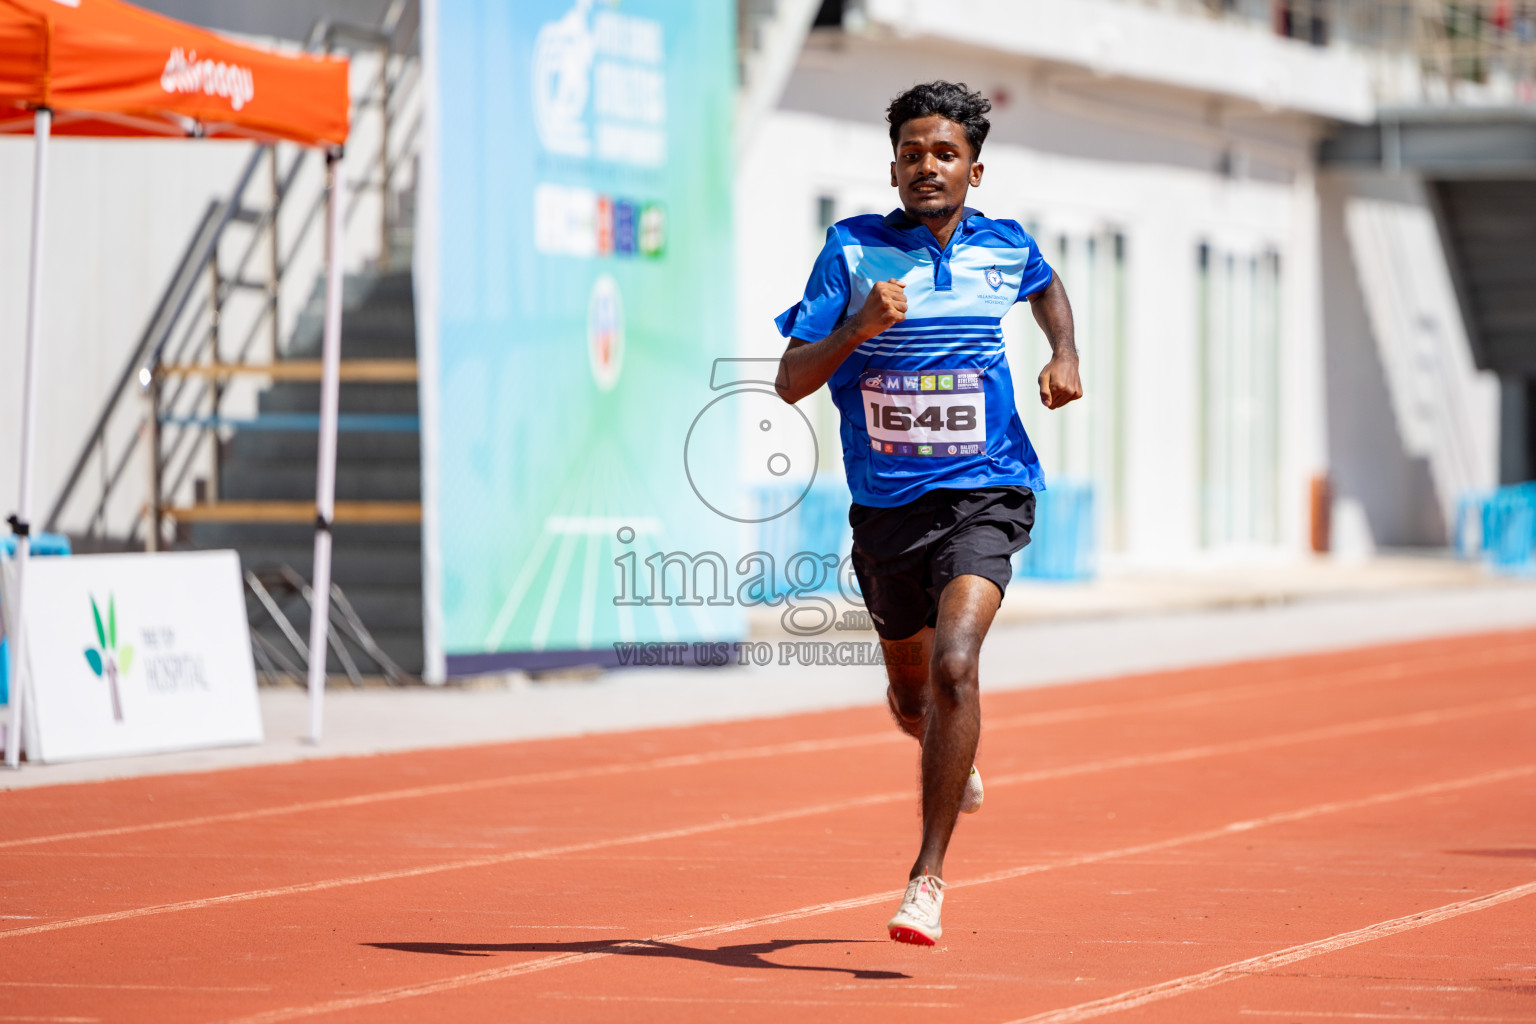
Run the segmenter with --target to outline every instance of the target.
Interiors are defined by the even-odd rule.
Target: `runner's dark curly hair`
[[[934,81],[913,86],[895,98],[887,109],[890,139],[894,149],[898,142],[901,126],[909,120],[935,115],[941,116],[963,127],[973,151],[973,160],[978,159],[984,142],[990,129],[990,123],[984,115],[990,111],[992,103],[979,92],[970,92],[964,83]]]

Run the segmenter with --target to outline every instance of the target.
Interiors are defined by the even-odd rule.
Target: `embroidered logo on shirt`
[[[985,274],[985,278],[988,285],[995,291],[999,289],[1003,281],[1003,276],[995,265],[988,268]]]

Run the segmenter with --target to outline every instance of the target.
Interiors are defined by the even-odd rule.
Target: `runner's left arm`
[[[1066,291],[1059,277],[1053,273],[1049,285],[1028,298],[1034,318],[1046,337],[1052,351],[1052,357],[1040,373],[1038,380],[1041,403],[1048,409],[1057,409],[1081,397],[1083,390],[1079,375],[1077,350],[1075,346],[1073,315]]]

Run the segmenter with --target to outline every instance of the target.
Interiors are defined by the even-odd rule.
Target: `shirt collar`
[[[908,217],[903,209],[899,208],[893,210],[883,218],[885,224],[893,229],[906,231],[921,226],[919,222],[915,221]],[[983,216],[980,210],[966,206],[962,210],[962,224],[973,216]]]
[[[921,223],[909,218],[903,209],[898,208],[893,210],[883,218],[884,223],[892,229],[905,232],[925,227]],[[950,238],[951,246],[959,237],[963,237],[966,231],[967,222],[973,217],[982,216],[981,211],[967,206],[963,208],[961,222],[956,226],[955,235]],[[932,249],[937,248],[937,241],[930,231],[930,242],[925,244]]]

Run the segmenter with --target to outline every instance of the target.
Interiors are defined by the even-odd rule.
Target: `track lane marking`
[[[743,931],[898,900],[905,890],[894,889],[856,897],[820,903],[791,910],[678,932],[641,941],[617,943],[608,950],[558,954],[461,975],[302,1006],[287,1007],[229,1020],[222,1024],[270,1024],[440,993],[621,955],[617,950],[641,950],[659,944],[673,944]],[[1044,872],[1110,861],[1250,832],[1267,826],[1291,823],[1321,816],[1462,790],[1536,775],[1535,763],[1348,800],[1330,802],[1240,821],[1171,838],[1008,869],[968,879],[951,880],[946,889],[968,888]]]
[[[642,761],[522,774],[413,787],[163,821],[0,840],[0,850],[73,840],[100,838],[256,820],[283,815],[356,807],[385,802],[474,792],[488,789],[599,778],[634,773],[907,742],[906,735],[890,730],[846,736],[668,756]],[[1428,673],[1449,667],[1464,668],[1516,662],[1528,655],[1536,656],[1536,644],[1516,644],[1472,656],[1400,661],[1309,677],[1300,682],[1285,679],[1119,703],[1104,703],[1000,717],[983,724],[986,732],[1227,703],[1274,693],[1297,693],[1330,686],[1361,685]]]
[[[912,792],[901,790],[755,815],[595,840],[463,858],[444,862],[292,884],[46,922],[30,926],[0,930],[0,940],[73,928],[231,904],[506,864],[682,838],[857,809],[912,799]],[[1340,737],[1399,728],[1430,725],[1490,713],[1536,707],[1536,696],[1480,703],[1436,712],[1419,712],[1218,745],[1206,745],[1131,757],[1099,760],[1056,768],[996,777],[988,784],[996,786],[1038,782],[1135,767],[1146,767]]]
[[[212,986],[66,982],[16,981],[0,980],[0,987],[19,987],[30,988],[144,991],[205,992],[271,992],[271,986]]]
[[[1456,1022],[1492,1022],[1496,1024],[1520,1024],[1516,1019],[1505,1016],[1471,1016],[1456,1014],[1372,1013],[1365,1012],[1281,1011],[1242,1009],[1238,1013],[1247,1016],[1281,1016],[1291,1018],[1359,1019],[1378,1020]]]
[[[1013,1020],[1007,1024],[1071,1024],[1204,990],[1232,981],[1250,977],[1300,961],[1423,927],[1536,894],[1536,881],[1382,922],[1320,940],[1302,944],[1194,974],[1077,1005]]]
[[[986,780],[987,785],[1001,785],[1032,782],[1124,768],[1163,765],[1221,755],[1253,752],[1304,742],[1344,738],[1400,728],[1434,725],[1501,711],[1521,711],[1536,708],[1536,696],[1491,701],[1454,708],[1423,711],[1316,728],[1269,737],[1197,746],[1154,754],[1105,759],[1059,768],[990,776]]]
[[[538,998],[574,1001],[638,1003],[752,1005],[841,1007],[848,1006],[873,1006],[899,1008],[960,1008],[963,1004],[948,1002],[917,1002],[906,1000],[890,1000],[880,1001],[853,999],[843,1000],[776,999],[760,999],[721,997],[684,997],[633,995],[619,997],[590,994],[542,993]]]

